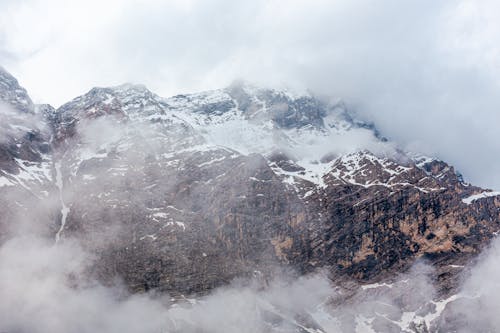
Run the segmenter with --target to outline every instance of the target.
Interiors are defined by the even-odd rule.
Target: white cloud
[[[499,84],[500,47],[496,41],[500,35],[500,8],[496,1],[382,1],[262,1],[197,0],[185,1],[97,1],[27,0],[1,2],[0,7],[0,63],[16,75],[36,100],[58,105],[94,86],[114,85],[127,81],[142,82],[162,96],[223,86],[239,77],[266,84],[286,84],[344,98],[360,113],[376,121],[386,135],[406,144],[423,148],[454,164],[472,181],[484,186],[500,187],[500,181],[496,174],[500,167],[500,134],[498,130],[500,101],[497,93]]]
[[[67,239],[55,246],[33,236],[12,238],[0,247],[0,291],[2,298],[0,305],[0,331],[5,332],[67,332],[72,331],[87,332],[199,332],[202,328],[203,332],[256,332],[267,331],[261,309],[275,311],[274,305],[291,317],[313,310],[335,292],[322,274],[295,279],[274,280],[266,289],[256,283],[255,286],[236,282],[231,286],[218,289],[193,306],[182,305],[172,306],[167,295],[153,297],[142,294],[130,295],[120,287],[105,287],[96,282],[84,278],[85,270],[92,261],[90,256],[74,241]]]

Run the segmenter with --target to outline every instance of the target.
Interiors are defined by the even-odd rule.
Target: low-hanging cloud
[[[284,329],[293,327],[293,320],[286,320],[302,313],[307,313],[326,300],[334,293],[327,279],[321,275],[317,275],[295,279],[274,280],[266,290],[257,284],[241,284],[236,282],[231,286],[217,290],[209,296],[203,297],[194,304],[173,305],[167,295],[130,295],[121,286],[105,287],[94,281],[85,279],[85,268],[92,263],[92,257],[81,248],[77,241],[69,239],[56,245],[34,236],[15,237],[0,247],[0,291],[2,298],[0,305],[0,331],[5,332],[67,332],[71,331],[86,332],[191,332],[263,332],[270,328],[261,311],[273,313],[278,309],[284,320],[274,320],[277,329],[280,325]]]
[[[457,332],[461,333],[474,332],[497,332],[500,325],[500,321],[498,314],[500,294],[499,290],[500,272],[500,240],[496,239],[487,250],[482,253],[477,262],[465,278],[460,289],[458,300],[450,305],[445,311],[444,315],[440,320],[440,325],[445,329],[453,329]]]
[[[43,135],[48,135],[49,131],[46,125],[42,120],[42,116],[39,114],[25,113],[21,113],[14,109],[10,106],[0,101],[0,144],[5,144],[9,142],[13,142],[21,139],[29,133],[40,133]]]
[[[487,291],[495,289],[497,277],[498,246],[492,248],[480,261],[461,288],[456,302],[448,304],[443,317],[439,318],[438,303],[431,301],[438,296],[430,277],[433,273],[433,268],[419,262],[409,271],[384,284],[359,287],[354,283],[349,291],[358,290],[349,296],[344,289],[333,286],[328,275],[321,272],[303,277],[285,273],[269,282],[261,276],[251,281],[237,280],[226,286],[213,290],[209,295],[180,302],[174,301],[166,294],[131,294],[120,281],[103,285],[89,274],[99,254],[88,250],[88,244],[71,238],[71,233],[63,234],[62,241],[55,243],[53,237],[41,237],[38,225],[52,222],[28,217],[18,218],[12,225],[24,225],[17,233],[0,246],[0,331],[13,332],[154,332],[295,332],[302,327],[317,328],[317,332],[358,332],[369,326],[379,332],[400,331],[412,332],[412,321],[423,327],[461,327],[463,332],[470,332],[479,324],[486,329],[497,326],[496,311],[497,307],[496,294]],[[128,138],[130,144],[145,139],[145,143],[152,143],[158,133],[139,124],[120,124],[113,117],[78,123],[76,140],[90,155],[112,150]],[[73,187],[83,186],[77,180],[65,185],[64,199],[72,201]],[[133,165],[144,163],[143,155],[131,153],[126,155],[126,161]],[[463,317],[471,321],[475,326],[457,325]],[[153,152],[163,145],[145,144]],[[90,192],[100,193],[102,185],[98,184]],[[56,208],[57,204],[47,197],[47,205]],[[120,229],[108,227],[115,237]],[[102,242],[112,239],[101,233]],[[92,242],[98,242],[92,235]]]
[[[163,96],[225,86],[238,77],[268,85],[285,85],[343,99],[357,112],[375,121],[385,135],[413,149],[436,155],[454,164],[470,180],[480,185],[498,188],[500,184],[496,173],[500,166],[497,157],[500,152],[498,124],[499,50],[497,41],[500,31],[498,3],[490,0],[478,2],[468,0],[435,2],[367,1],[267,1],[237,2],[225,0],[201,1],[111,1],[107,2],[87,1],[68,4],[61,0],[2,2],[0,13],[0,61],[16,75],[37,100],[60,104],[94,86],[107,86],[129,81],[144,83]]]
[[[2,298],[0,305],[0,331],[7,332],[126,332],[296,332],[303,326],[315,332],[384,332],[392,331],[419,332],[423,329],[456,329],[460,332],[473,332],[479,329],[490,330],[498,325],[496,313],[498,302],[494,289],[498,275],[495,265],[500,257],[497,246],[471,271],[471,275],[463,284],[457,297],[443,308],[433,301],[437,295],[431,279],[432,267],[419,262],[408,272],[394,278],[390,284],[366,285],[353,295],[345,297],[341,289],[335,287],[326,275],[321,272],[297,278],[285,273],[269,282],[258,278],[252,281],[236,280],[229,285],[213,290],[209,295],[175,301],[165,294],[131,294],[118,282],[113,286],[105,286],[87,276],[86,271],[95,258],[80,246],[77,240],[68,238],[57,244],[33,235],[14,237],[0,247],[0,291]]]
[[[22,2],[7,1],[0,4],[0,62],[5,63],[37,99],[59,104],[95,85],[111,85],[127,81],[143,82],[162,95],[225,86],[238,76],[268,85],[288,84],[296,89],[308,88],[319,94],[342,98],[361,116],[375,120],[385,134],[414,149],[433,153],[455,164],[471,180],[485,186],[500,187],[496,173],[499,168],[498,93],[498,46],[493,42],[500,30],[498,5],[492,1],[422,2],[412,4],[395,1],[376,2],[330,1],[302,2],[256,1],[246,4],[224,0],[210,1],[142,2],[139,7],[132,1],[100,2],[86,1],[72,7],[59,0],[45,2],[33,0]],[[259,331],[263,324],[254,305],[259,302],[274,303],[292,313],[321,303],[336,292],[322,275],[294,281],[276,281],[263,291],[253,286],[235,286],[219,290],[192,308],[171,307],[169,299],[145,295],[129,295],[120,287],[111,288],[80,278],[92,257],[69,239],[56,246],[37,237],[24,236],[12,239],[0,247],[0,331],[63,332],[78,330],[84,332],[190,331],[203,326],[207,331],[232,332],[243,327],[251,331]],[[463,285],[463,293],[474,301],[479,292],[486,292],[477,308],[456,304],[450,311],[466,318],[482,318],[485,327],[498,327],[496,292],[498,251],[494,248]],[[396,308],[398,295],[385,295],[374,300],[363,300],[338,311],[339,318],[352,315],[380,300]],[[97,154],[104,138],[93,136],[105,127],[89,127],[90,146]],[[423,298],[435,296],[425,277],[416,284]],[[324,327],[337,327],[334,320],[326,319]],[[235,305],[233,313],[224,311],[227,304]],[[401,316],[400,309],[392,318]]]

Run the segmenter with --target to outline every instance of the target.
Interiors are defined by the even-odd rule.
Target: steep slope
[[[0,241],[6,239],[14,230],[18,231],[24,228],[23,221],[37,219],[46,221],[55,219],[51,214],[50,203],[53,190],[50,132],[42,114],[51,108],[45,105],[35,106],[24,89],[18,83],[16,79],[0,67],[0,210]],[[40,223],[43,230],[50,234],[50,226]]]
[[[434,266],[433,278],[440,298],[451,301],[461,269],[500,231],[500,196],[496,193],[467,184],[454,169],[443,161],[403,151],[382,136],[372,124],[356,119],[342,103],[328,103],[309,95],[294,95],[289,92],[258,88],[239,83],[225,89],[163,98],[138,85],[128,84],[110,88],[95,88],[55,110],[48,106],[35,106],[13,77],[1,70],[0,96],[4,103],[0,147],[0,224],[0,234],[6,240],[15,220],[40,219],[41,230],[57,243],[76,237],[96,258],[89,273],[110,284],[119,276],[134,293],[152,289],[169,292],[173,296],[205,293],[238,277],[257,277],[264,282],[280,270],[290,269],[304,274],[324,267],[344,290],[342,301],[347,302],[360,296],[351,285],[353,280],[366,285],[366,292],[385,288],[385,284],[378,284],[411,267],[417,259],[424,258]],[[428,328],[436,317],[416,312],[415,307],[405,308],[391,324],[405,330],[417,322]],[[367,320],[354,316],[361,326]],[[426,308],[439,305],[424,302]],[[378,314],[377,321],[388,319]]]
[[[65,232],[89,238],[89,246],[98,246],[106,276],[123,275],[135,289],[163,288],[172,292],[190,292],[206,290],[240,275],[250,275],[255,271],[270,273],[276,266],[291,264],[304,272],[326,266],[338,273],[365,280],[407,267],[418,257],[454,262],[479,251],[498,228],[498,199],[494,196],[467,203],[467,198],[484,191],[464,182],[454,169],[441,161],[403,152],[379,135],[374,126],[353,119],[342,104],[328,104],[309,96],[296,96],[280,91],[261,89],[239,84],[226,89],[162,99],[142,86],[126,85],[113,88],[97,88],[61,107],[57,112],[56,132],[59,140],[67,143],[60,151],[65,182],[72,185],[67,191],[78,201],[68,198],[71,207]],[[118,235],[112,239],[103,237],[105,228]],[[443,289],[449,289],[449,281],[445,278]]]
[[[88,94],[61,107],[56,128],[57,133],[73,133],[73,135],[59,136],[60,147],[56,155],[60,160],[63,177],[65,202],[70,209],[62,236],[77,235],[102,258],[98,265],[101,277],[111,279],[118,273],[136,290],[159,288],[174,293],[203,291],[228,282],[236,276],[253,274],[261,268],[269,271],[279,263],[269,239],[293,233],[288,221],[295,219],[303,208],[295,193],[287,193],[285,186],[269,167],[263,157],[255,154],[245,155],[233,150],[210,143],[183,119],[170,112],[163,101],[141,87],[123,86],[113,89],[94,89]],[[108,100],[123,106],[119,111],[106,109]],[[94,120],[95,110],[106,110],[106,116]],[[93,96],[103,96],[97,103]]]
[[[462,182],[451,167],[442,162],[433,160],[419,166],[412,161],[405,165],[398,164],[393,160],[377,157],[367,152],[359,152],[337,158],[328,174],[324,177],[326,186],[312,192],[307,198],[313,207],[311,211],[319,213],[310,229],[317,231],[318,240],[311,242],[319,245],[312,250],[315,254],[311,255],[322,265],[332,264],[358,278],[369,279],[392,268],[411,263],[409,259],[423,256],[431,260],[440,259],[458,260],[463,253],[477,253],[499,227],[498,197],[490,197],[471,205],[461,200],[483,190]]]

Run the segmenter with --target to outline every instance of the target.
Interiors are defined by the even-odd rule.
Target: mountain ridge
[[[481,251],[500,229],[500,197],[494,193],[466,183],[453,167],[440,160],[406,152],[380,134],[374,125],[353,118],[343,103],[328,104],[309,96],[296,96],[265,89],[246,90],[237,86],[205,92],[162,98],[141,86],[125,84],[112,88],[95,88],[56,109],[49,106],[36,106],[44,118],[5,117],[5,140],[0,141],[0,209],[0,243],[10,238],[18,226],[11,221],[34,219],[40,220],[36,232],[60,242],[74,237],[96,257],[89,274],[109,285],[119,276],[132,292],[156,291],[187,295],[205,293],[236,278],[253,276],[258,273],[269,279],[279,269],[290,268],[302,274],[325,268],[335,281],[375,282],[406,270],[423,257],[436,268],[435,281],[441,296],[450,296],[455,290],[454,282],[461,270],[449,265],[462,265]],[[0,85],[0,98],[22,114],[26,113],[22,101],[11,101],[12,92],[23,90],[8,76],[9,85]]]

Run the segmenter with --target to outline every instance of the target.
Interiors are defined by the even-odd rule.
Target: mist
[[[500,279],[500,240],[496,239],[487,250],[483,252],[471,270],[464,275],[462,285],[460,289],[458,300],[449,306],[440,322],[443,327],[456,327],[458,332],[462,333],[471,332],[496,332],[500,326],[500,321],[498,317],[498,309],[500,306],[500,293],[499,289]]]
[[[271,278],[247,265],[244,278],[231,278],[232,258],[222,261],[225,285],[212,288],[215,279],[204,281],[208,294],[185,295],[158,291],[159,286],[136,283],[137,276],[121,277],[114,270],[119,264],[102,261],[100,250],[139,248],[132,257],[108,257],[136,264],[151,253],[166,257],[184,280],[199,269],[191,264],[197,259],[202,272],[214,273],[202,260],[218,252],[205,245],[208,215],[216,226],[236,235],[243,230],[227,224],[218,208],[230,209],[229,200],[234,200],[236,209],[251,209],[238,201],[254,196],[257,210],[266,199],[261,191],[277,177],[254,177],[263,158],[250,153],[274,150],[286,152],[292,161],[314,168],[322,157],[366,149],[378,155],[396,156],[399,148],[436,157],[450,163],[474,185],[500,190],[500,132],[499,61],[500,7],[496,1],[349,1],[259,0],[248,2],[223,0],[157,1],[112,0],[108,1],[0,1],[0,62],[26,87],[35,102],[59,106],[95,86],[114,86],[127,82],[142,83],[163,97],[227,87],[241,80],[260,86],[287,90],[292,94],[307,94],[343,105],[357,119],[372,122],[389,142],[381,141],[367,128],[355,128],[335,141],[301,132],[293,148],[275,133],[263,131],[260,123],[234,121],[211,126],[163,113],[141,123],[116,115],[75,122],[75,136],[61,143],[51,158],[21,148],[36,134],[49,142],[50,133],[39,111],[22,113],[0,103],[0,144],[18,148],[24,155],[7,160],[0,186],[7,207],[0,236],[0,332],[244,332],[405,332],[446,331],[469,332],[498,331],[500,300],[500,241],[496,240],[472,263],[465,265],[452,295],[444,295],[436,286],[436,271],[429,262],[419,258],[407,271],[365,284],[344,280],[320,270],[304,276],[278,265],[275,256],[261,261],[277,270]],[[232,171],[251,182],[245,187],[221,182],[219,188],[211,182]],[[271,240],[259,234],[267,242],[255,252],[281,255],[281,238]],[[54,184],[56,172],[52,158],[59,159],[62,184]],[[189,243],[194,250],[178,259],[183,242]],[[265,214],[256,223],[279,223]],[[155,248],[158,236],[166,239],[161,250]],[[287,214],[293,215],[298,201],[291,201]],[[459,192],[455,201],[461,207],[465,205]],[[285,201],[276,201],[275,210],[280,210]],[[188,178],[188,168],[196,171],[195,177]],[[132,195],[126,189],[141,184]],[[69,216],[73,222],[65,226],[62,220]],[[184,281],[168,281],[176,287]],[[299,225],[301,216],[290,220]]]
[[[423,323],[429,328],[451,330],[458,327],[460,332],[494,331],[498,324],[498,278],[499,244],[497,240],[494,245],[469,272],[453,301],[445,300],[442,308],[433,300],[437,295],[431,280],[432,267],[419,262],[406,273],[400,274],[386,284],[363,286],[353,295],[345,298],[345,289],[334,286],[326,274],[321,272],[301,277],[285,273],[271,281],[255,280],[235,280],[230,285],[213,290],[209,295],[192,298],[171,298],[167,295],[154,293],[130,294],[118,279],[113,286],[104,286],[84,273],[95,258],[83,249],[75,239],[67,239],[56,245],[51,241],[31,235],[14,238],[3,244],[0,250],[0,329],[4,332],[122,332],[265,332],[272,331],[293,332],[302,325],[316,325],[318,332],[363,332],[367,330],[412,332]]]
[[[296,280],[287,279],[273,281],[269,287],[264,289],[256,283],[252,285],[235,282],[230,286],[216,290],[211,295],[195,300],[187,300],[173,305],[168,295],[130,295],[119,283],[114,287],[105,287],[94,281],[85,279],[84,269],[92,263],[92,257],[81,248],[75,240],[66,240],[57,246],[37,237],[27,236],[10,239],[0,248],[0,293],[2,297],[0,304],[0,329],[4,332],[67,332],[71,331],[86,332],[232,332],[261,332],[266,330],[266,324],[262,317],[261,310],[276,311],[271,307],[278,306],[286,318],[291,318],[298,313],[312,309],[326,300],[334,293],[327,279],[319,275],[300,278]],[[291,327],[291,321],[276,324]]]
[[[246,3],[223,0],[203,1],[143,1],[140,5],[134,1],[110,1],[105,4],[94,1],[77,2],[70,5],[61,0],[3,1],[0,7],[0,62],[14,73],[33,95],[35,100],[59,105],[93,86],[109,86],[127,82],[143,83],[162,96],[225,87],[238,77],[266,86],[288,87],[298,91],[309,90],[317,94],[345,100],[351,109],[376,123],[384,135],[413,150],[418,150],[450,162],[471,182],[484,187],[499,188],[500,184],[497,176],[500,135],[495,126],[499,121],[499,48],[496,42],[500,31],[499,7],[495,1],[426,1],[422,2],[378,1],[290,1],[285,4],[279,1],[256,1]]]
[[[0,144],[6,144],[6,143],[21,139],[26,133],[31,131],[35,132],[39,132],[43,135],[48,135],[49,131],[39,114],[24,113],[20,113],[8,105],[0,102]]]
[[[99,250],[113,242],[121,235],[131,238],[129,226],[116,211],[108,220],[99,215],[103,205],[95,201],[98,195],[111,192],[122,185],[124,174],[118,172],[116,176],[103,180],[109,170],[119,170],[125,165],[129,167],[126,177],[133,180],[143,177],[146,157],[181,151],[182,147],[192,148],[193,139],[199,144],[217,144],[192,137],[189,128],[176,133],[176,126],[168,123],[169,137],[162,135],[165,129],[161,123],[154,125],[131,121],[123,123],[118,117],[111,116],[78,122],[74,136],[68,139],[74,149],[55,151],[63,176],[59,185],[60,196],[53,193],[45,197],[24,198],[23,203],[31,209],[9,221],[10,231],[8,238],[0,247],[0,331],[11,332],[176,332],[263,332],[272,331],[293,332],[302,327],[320,327],[328,333],[339,330],[340,321],[331,315],[331,302],[341,295],[326,272],[321,271],[300,277],[296,272],[284,270],[272,278],[262,276],[260,272],[254,272],[255,277],[234,279],[227,285],[213,290],[207,295],[170,295],[156,292],[132,293],[125,282],[114,276],[103,283],[92,272],[99,258]],[[61,217],[54,213],[46,215],[40,214],[41,210],[58,211],[63,201],[71,215],[76,201],[80,207],[86,207],[86,223],[82,226],[86,231],[82,240],[72,237],[71,227],[66,230]],[[151,195],[137,191],[133,199],[117,196],[128,204],[142,205]],[[356,312],[350,307],[337,313],[339,317],[350,316],[351,320],[345,325],[351,325]],[[41,127],[40,119],[29,116],[25,126]],[[180,171],[175,168],[167,172],[168,178],[176,179]],[[357,143],[372,142],[373,138],[361,134]],[[120,155],[101,164],[97,161],[100,157]],[[80,168],[73,158],[89,161]],[[193,221],[184,221],[183,228],[191,228]],[[7,200],[15,202],[18,198],[11,193]],[[4,132],[6,138],[13,139],[11,132]],[[167,193],[173,190],[173,186],[162,190]],[[148,221],[144,215],[140,223]],[[147,239],[137,237],[147,243]]]

